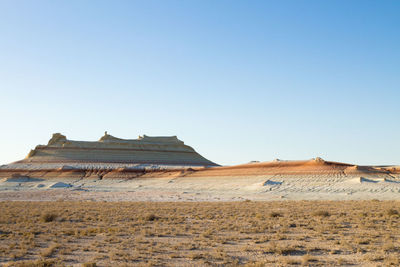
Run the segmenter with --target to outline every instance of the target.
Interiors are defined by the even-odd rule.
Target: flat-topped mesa
[[[118,163],[141,164],[177,165],[184,166],[218,166],[218,165],[206,159],[196,152],[192,147],[185,145],[183,141],[179,140],[176,136],[160,137],[141,136],[137,139],[120,139],[106,133],[97,141],[79,141],[69,140],[63,135],[59,133],[55,133],[49,141],[47,145],[39,145],[33,150],[28,155],[22,162],[29,163],[66,163],[70,162],[81,163]]]

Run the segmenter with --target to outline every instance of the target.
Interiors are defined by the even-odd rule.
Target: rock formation
[[[186,145],[175,136],[167,137],[157,137],[141,136],[137,139],[127,140],[114,137],[106,133],[101,137],[99,141],[93,142],[68,140],[65,136],[56,132],[46,145],[38,145],[35,149],[31,151],[23,162],[28,163],[94,163],[132,163],[187,166],[216,166],[218,165],[206,159],[199,154],[192,148]]]
[[[208,167],[219,166],[200,155],[191,147],[186,145],[175,136],[165,137],[152,137],[144,135],[136,139],[120,139],[106,133],[99,140],[94,142],[69,140],[63,135],[59,133],[55,133],[49,141],[47,145],[38,145],[35,149],[31,150],[25,159],[6,165],[0,166],[0,177],[19,174],[23,175],[32,176],[48,177],[69,175],[76,177],[86,176],[94,174],[101,177],[110,172],[126,177],[127,172],[131,178],[131,173],[157,171],[184,170],[190,168]]]
[[[243,177],[269,175],[278,176],[303,176],[312,177],[321,176],[331,177],[354,176],[369,178],[389,178],[400,173],[400,168],[396,166],[364,166],[326,161],[318,157],[310,160],[298,161],[275,160],[271,162],[252,162],[248,164],[211,168],[218,165],[201,156],[191,147],[186,145],[175,136],[165,137],[151,137],[144,135],[136,139],[122,139],[111,136],[107,132],[99,140],[94,142],[69,140],[63,135],[59,133],[53,134],[47,145],[38,145],[35,149],[31,150],[25,159],[6,165],[0,166],[0,178],[16,178],[20,177],[31,178],[93,178],[98,179],[109,178],[128,179],[132,178],[163,177]]]

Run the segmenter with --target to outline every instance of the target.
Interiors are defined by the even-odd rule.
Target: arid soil
[[[8,165],[2,169],[0,181],[0,200],[24,200],[29,201],[58,200],[135,201],[240,201],[245,199],[254,200],[367,200],[375,199],[384,200],[400,200],[400,174],[397,167],[383,167],[361,166],[324,161],[320,159],[306,161],[279,161],[247,164],[228,167],[172,169],[141,169],[137,166],[126,168],[117,168],[113,165],[99,165],[71,166],[54,170],[39,169],[46,166],[35,166],[35,169],[25,170],[11,170]]]
[[[106,163],[81,162],[79,163],[27,163],[23,161],[0,166],[0,178],[21,177],[41,178],[45,179],[54,178],[101,178],[113,179],[146,178],[173,177],[189,177],[252,176],[268,175],[273,176],[313,176],[317,175],[322,176],[353,176],[383,178],[393,178],[400,175],[400,166],[362,166],[344,163],[325,161],[319,157],[314,159],[301,161],[285,161],[277,160],[269,162],[253,162],[253,163],[221,167],[188,167],[176,165],[138,164]]]
[[[251,201],[231,202],[81,202],[60,201],[56,202],[0,202],[0,265],[9,266],[121,266],[233,266],[241,265],[250,266],[275,266],[298,265],[327,266],[350,265],[377,266],[400,265],[400,232],[399,201],[287,201],[255,202]]]
[[[400,172],[398,167],[359,166],[325,161],[317,158],[309,161],[280,161],[247,164],[228,167],[198,168],[184,168],[152,166],[144,168],[139,165],[124,167],[89,163],[53,168],[49,165],[17,165],[22,168],[13,169],[9,165],[1,167],[0,176],[0,266],[206,266],[276,266],[299,265],[323,266],[348,265],[376,266],[399,265],[400,247],[400,214]]]

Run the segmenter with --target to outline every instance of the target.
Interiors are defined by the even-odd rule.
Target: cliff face
[[[200,155],[191,147],[186,145],[175,136],[167,137],[150,137],[145,135],[138,138],[129,140],[114,137],[106,133],[99,140],[93,142],[68,140],[65,136],[59,133],[53,134],[47,145],[38,145],[35,149],[31,150],[25,159],[6,165],[0,166],[0,178],[20,177],[51,178],[59,177],[80,178],[90,177],[101,178],[133,178],[150,176],[154,177],[175,176],[185,172],[185,170],[194,168],[199,169],[206,167],[219,166]]]
[[[130,140],[117,138],[106,133],[99,141],[92,142],[68,140],[64,135],[57,133],[49,140],[48,145],[39,145],[33,150],[28,155],[23,161],[16,162],[20,164],[34,164],[77,163],[88,164],[95,163],[99,164],[104,163],[119,163],[118,167],[122,167],[126,164],[142,164],[165,165],[194,166],[205,167],[219,166],[198,154],[192,147],[186,145],[175,136],[169,137],[159,137],[139,136],[139,138]]]

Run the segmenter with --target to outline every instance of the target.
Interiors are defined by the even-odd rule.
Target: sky
[[[246,163],[253,160],[268,161],[275,159],[294,160],[318,157],[328,160],[368,165],[400,164],[400,1],[363,1],[347,0],[325,1],[300,0],[258,1],[207,0],[195,1],[150,0],[140,1],[0,0],[0,165],[23,159],[37,144],[46,144],[53,133],[59,132],[74,140],[97,141],[106,131],[116,137],[132,139],[139,135],[164,136],[175,135],[208,159],[223,165]]]

